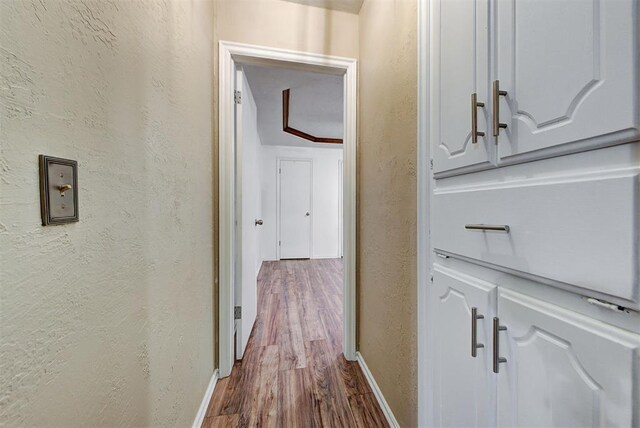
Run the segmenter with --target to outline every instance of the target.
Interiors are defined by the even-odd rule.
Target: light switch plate
[[[40,187],[41,209],[42,222],[43,226],[50,225],[70,223],[79,221],[78,208],[78,185],[77,162],[73,160],[64,159],[43,155],[39,155],[40,175]]]

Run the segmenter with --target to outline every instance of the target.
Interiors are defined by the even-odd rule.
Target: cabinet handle
[[[499,373],[499,363],[506,363],[507,359],[499,356],[500,351],[499,342],[499,331],[506,331],[508,327],[499,325],[499,318],[494,316],[493,321],[493,373]]]
[[[464,229],[471,230],[494,231],[503,231],[509,233],[511,228],[507,225],[499,225],[477,224],[466,224]]]
[[[484,136],[485,133],[477,130],[478,125],[477,108],[480,107],[484,107],[485,103],[477,101],[477,93],[473,93],[471,96],[471,112],[472,126],[471,133],[472,143],[475,144],[478,142],[478,136]]]
[[[485,319],[483,315],[477,313],[477,308],[472,306],[471,323],[471,356],[475,358],[477,355],[477,349],[484,348],[484,344],[477,342],[477,320]]]
[[[507,128],[507,123],[500,123],[500,115],[499,96],[507,96],[507,91],[500,90],[499,85],[499,80],[495,80],[493,83],[493,89],[492,112],[493,136],[498,137],[501,128]]]

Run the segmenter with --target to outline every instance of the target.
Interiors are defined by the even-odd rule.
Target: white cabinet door
[[[495,313],[496,292],[494,285],[439,265],[434,265],[434,274],[433,287],[430,299],[430,309],[438,325],[432,325],[434,354],[434,395],[435,425],[441,427],[462,427],[495,426],[495,378],[490,369],[491,353],[490,330],[491,320]],[[472,308],[477,308],[477,313],[485,318],[475,321],[477,336],[476,342],[485,346],[476,350],[476,357],[472,356]]]
[[[431,133],[434,173],[438,176],[485,168],[491,166],[490,160],[494,159],[494,143],[487,128],[489,111],[488,92],[488,27],[489,17],[487,0],[436,0],[431,3],[432,9],[433,40],[431,62],[432,78]],[[478,102],[483,102],[485,107],[477,107],[478,131],[486,133],[484,137],[479,137],[476,144],[472,144],[471,125],[471,95],[476,92]]]
[[[498,140],[499,163],[518,162],[630,141],[638,139],[640,126],[639,95],[640,73],[638,57],[638,0],[497,0],[497,45],[496,49],[497,73],[500,89],[508,91],[506,96],[500,96],[500,122],[507,123],[507,129],[501,130]]]
[[[499,356],[506,358],[506,363],[499,364],[498,383],[498,427],[627,427],[640,425],[640,398],[637,386],[640,367],[640,336],[547,303],[514,292],[501,289],[498,298],[499,323],[508,329],[499,333]]]

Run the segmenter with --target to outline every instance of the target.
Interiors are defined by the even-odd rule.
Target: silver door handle
[[[510,231],[510,227],[507,225],[498,225],[478,224],[466,224],[464,229],[471,230],[496,231],[503,231],[508,233]]]
[[[305,216],[308,216],[306,217],[310,216],[310,213],[309,212],[306,212]]]
[[[263,220],[261,219],[256,219],[255,222],[256,227],[258,225],[263,225]]]
[[[492,103],[492,120],[493,136],[498,137],[500,130],[507,128],[507,123],[500,123],[500,119],[499,96],[507,96],[507,91],[500,90],[499,84],[499,80],[494,80],[492,87],[493,98]],[[497,138],[496,141],[497,144]]]
[[[506,363],[507,359],[499,356],[500,351],[499,342],[499,331],[506,331],[508,327],[499,325],[499,318],[494,316],[493,321],[493,373],[499,373],[499,363]]]
[[[477,102],[477,93],[473,93],[471,96],[471,140],[474,145],[478,142],[478,136],[484,136],[485,133],[477,130],[478,126],[478,120],[477,109],[485,106],[484,102]]]
[[[475,358],[477,355],[477,349],[484,348],[484,344],[477,342],[477,320],[485,319],[483,315],[477,313],[477,308],[472,306],[471,323],[471,356]]]

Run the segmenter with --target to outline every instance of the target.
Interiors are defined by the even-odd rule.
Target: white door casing
[[[312,238],[312,179],[313,163],[311,159],[278,159],[278,208],[279,240],[278,259],[304,259],[311,258]]]
[[[344,169],[344,253],[343,350],[346,360],[356,360],[356,314],[355,310],[356,294],[355,290],[356,268],[356,167],[357,59],[347,58],[259,46],[220,41],[218,45],[219,51],[219,114],[218,121],[219,143],[219,276],[218,284],[219,319],[219,372],[221,378],[230,375],[234,360],[234,323],[233,319],[235,256],[235,208],[234,204],[235,166],[234,80],[237,65],[247,63],[269,66],[285,64],[318,72],[327,72],[344,76]]]

